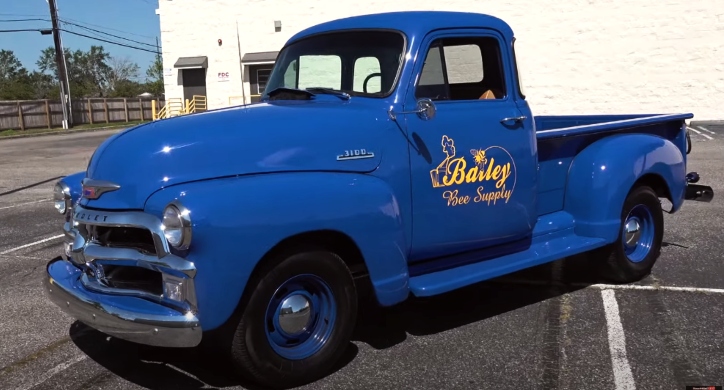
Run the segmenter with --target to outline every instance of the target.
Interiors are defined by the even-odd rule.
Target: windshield
[[[344,92],[351,96],[386,97],[391,93],[395,85],[404,53],[405,37],[399,32],[371,30],[357,30],[355,31],[327,33],[313,36],[296,42],[284,48],[279,55],[264,92],[263,100],[272,91],[278,88],[309,89],[313,94],[329,92],[332,90]]]

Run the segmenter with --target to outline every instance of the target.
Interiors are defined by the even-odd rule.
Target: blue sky
[[[91,36],[99,37],[146,49],[153,50],[156,43],[156,37],[160,38],[159,16],[155,14],[158,0],[56,0],[60,19],[90,28],[151,45],[148,46],[111,37],[70,25],[61,26],[67,30]],[[0,8],[0,30],[34,28],[47,28],[51,27],[48,3],[44,0],[0,0],[3,4]],[[0,49],[13,50],[26,68],[34,70],[42,49],[53,46],[52,35],[42,35],[38,32],[15,32],[11,33],[0,33]],[[62,32],[63,46],[72,50],[78,49],[86,50],[92,45],[101,45],[113,56],[129,58],[140,66],[142,79],[145,78],[145,70],[152,61],[154,54],[73,35]],[[6,22],[2,20],[33,18],[48,19],[48,21],[39,21]]]

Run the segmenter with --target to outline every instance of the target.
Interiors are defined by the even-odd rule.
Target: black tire
[[[621,224],[617,241],[613,244],[593,252],[593,255],[599,263],[601,276],[611,282],[618,283],[629,283],[638,281],[650,274],[651,270],[660,255],[664,229],[664,218],[660,200],[654,191],[649,186],[638,186],[631,190],[624,202],[621,214]],[[638,244],[632,247],[626,243],[625,229],[629,220],[637,221],[640,225]]]
[[[358,300],[354,282],[350,270],[339,256],[328,251],[314,250],[283,256],[272,263],[277,265],[250,282],[254,286],[233,337],[231,348],[232,363],[240,373],[259,384],[273,388],[290,388],[309,383],[326,375],[340,359],[348,346],[356,321]],[[313,333],[318,329],[324,342],[313,342],[312,338],[307,340],[317,351],[297,349],[297,356],[291,356],[290,350],[280,352],[278,345],[268,335],[268,329],[275,329],[270,333],[282,340],[290,340],[289,336],[284,334],[281,324],[268,321],[270,308],[280,308],[277,304],[271,305],[273,299],[282,302],[276,294],[278,289],[296,276],[300,286],[309,282],[309,292],[318,289],[316,304],[309,304],[312,319],[317,313],[319,321],[324,317],[335,320],[317,322],[321,327],[317,328],[311,318],[307,324]],[[334,304],[324,298],[326,293],[333,298]],[[331,309],[325,315],[323,307]],[[297,325],[305,321],[303,312],[301,320]],[[325,327],[331,323],[331,329]],[[279,296],[286,295],[280,291]],[[301,289],[290,289],[297,292]]]

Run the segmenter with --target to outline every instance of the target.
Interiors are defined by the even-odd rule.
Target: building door
[[[183,69],[182,79],[183,81],[184,105],[186,100],[192,101],[194,95],[206,96],[206,69],[202,68],[198,68],[194,69]]]
[[[249,65],[250,89],[251,89],[250,96],[252,103],[258,102],[263,94],[269,78],[271,71],[273,67],[273,64],[267,64],[263,65]]]

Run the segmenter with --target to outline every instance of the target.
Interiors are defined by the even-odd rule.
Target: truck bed
[[[677,133],[685,120],[693,118],[693,114],[633,114],[629,115],[587,115],[565,116],[534,116],[538,140],[576,135],[613,132],[637,129],[635,132],[661,135],[662,130],[674,125]]]
[[[539,199],[538,206],[538,215],[543,215],[562,210],[566,183],[569,167],[575,156],[586,147],[599,139],[616,134],[625,134],[638,133],[659,136],[675,143],[686,158],[686,145],[685,134],[682,128],[685,124],[684,120],[693,118],[693,114],[664,114],[634,115],[587,115],[565,116],[534,116],[538,146],[539,173],[538,190]]]

